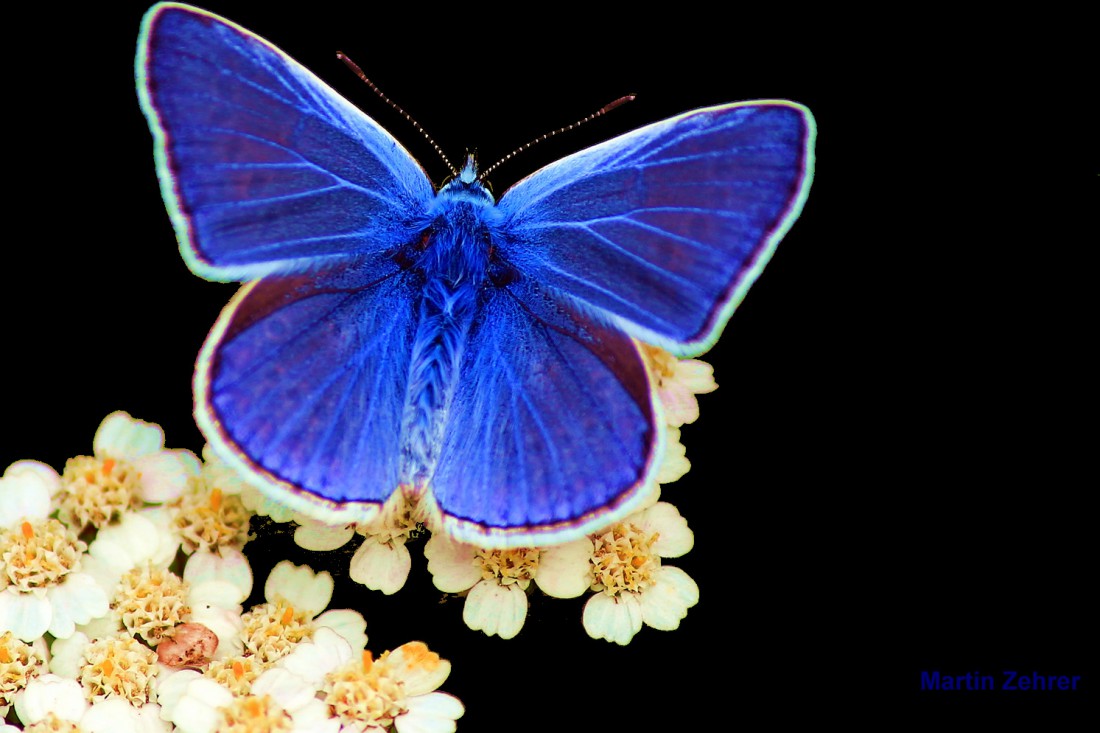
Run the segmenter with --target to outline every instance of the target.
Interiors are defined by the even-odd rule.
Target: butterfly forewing
[[[410,230],[420,226],[434,192],[423,170],[385,130],[322,83],[319,79],[262,39],[205,11],[175,5],[159,5],[144,20],[137,62],[139,95],[157,142],[158,175],[188,264],[200,276],[218,280],[245,280],[276,272],[303,271],[318,264],[350,256],[375,264],[379,275],[397,269],[387,254],[409,237]]]
[[[530,277],[571,296],[635,336],[682,354],[703,352],[712,345],[727,319],[801,209],[812,174],[813,121],[805,107],[788,102],[755,102],[703,109],[656,123],[558,161],[523,180],[504,194],[500,203],[510,237],[501,252]]]

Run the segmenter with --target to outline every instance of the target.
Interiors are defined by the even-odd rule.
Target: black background
[[[583,603],[536,597],[520,637],[506,642],[464,628],[460,600],[440,601],[416,543],[410,585],[392,598],[368,591],[345,577],[354,543],[329,557],[288,550],[289,534],[264,535],[248,548],[259,582],[281,556],[334,572],[339,587],[332,606],[362,610],[376,652],[419,637],[454,663],[445,687],[468,707],[459,729],[479,732],[554,725],[570,730],[700,730],[750,720],[871,722],[1034,711],[1060,719],[1095,687],[1095,607],[1084,599],[1095,578],[1095,520],[1083,498],[1096,489],[1093,280],[1084,252],[1095,248],[1096,158],[1072,172],[1054,169],[1096,156],[1085,120],[1087,66],[1070,32],[1076,23],[1006,28],[994,19],[800,15],[791,9],[715,16],[640,17],[640,5],[614,12],[544,5],[527,15],[485,4],[438,12],[423,7],[311,2],[285,10],[262,3],[210,2],[207,6],[274,42],[392,131],[439,182],[446,171],[424,140],[335,60],[342,49],[429,131],[453,160],[475,148],[483,164],[626,93],[638,101],[511,160],[492,177],[496,193],[547,162],[638,126],[700,106],[754,98],[792,98],[812,108],[819,126],[817,175],[804,212],[710,354],[720,389],[702,400],[702,418],[683,435],[694,470],[664,491],[697,533],[694,551],[672,562],[697,579],[702,599],[675,633],[644,629],[626,649],[587,638],[579,620]],[[200,451],[203,441],[191,419],[190,370],[207,331],[235,289],[191,276],[180,257],[156,184],[151,140],[134,92],[132,60],[144,4],[116,3],[9,15],[8,34],[25,45],[6,75],[8,233],[3,249],[3,435],[0,464],[35,457],[61,469],[67,456],[88,453],[98,421],[116,408],[164,426],[169,446]],[[1079,693],[921,693],[918,673],[936,668],[947,674],[1009,670],[1086,676]],[[1056,49],[1035,50],[1054,34]]]

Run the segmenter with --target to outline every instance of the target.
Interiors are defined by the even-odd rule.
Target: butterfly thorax
[[[420,487],[428,481],[435,466],[466,343],[486,284],[491,247],[491,221],[496,212],[491,197],[478,182],[465,183],[455,178],[455,185],[442,189],[433,204],[431,224],[422,234],[418,244],[419,254],[409,274],[416,279],[421,294],[402,429],[403,483]]]

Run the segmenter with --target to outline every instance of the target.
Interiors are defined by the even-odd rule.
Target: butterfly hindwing
[[[502,247],[503,256],[533,279],[568,294],[634,336],[681,354],[701,353],[713,345],[726,321],[801,209],[812,178],[814,123],[807,109],[791,102],[755,102],[701,109],[648,126],[564,158],[522,180],[504,194],[499,203],[510,237]]]
[[[158,176],[187,263],[195,273],[212,280],[245,280],[273,273],[298,273],[324,263],[355,255],[361,266],[372,263],[380,276],[397,270],[388,253],[403,242],[422,220],[435,192],[423,170],[390,134],[274,46],[234,24],[195,8],[162,3],[146,14],[136,64],[139,94],[155,138]]]
[[[638,344],[622,333],[594,323],[529,280],[520,280],[498,291],[486,301],[471,330],[436,470],[428,486],[443,515],[449,532],[469,541],[495,546],[554,541],[576,537],[595,523],[606,522],[630,509],[651,476],[662,447],[655,402]]]
[[[361,518],[369,507],[360,506],[358,513],[331,503],[361,502],[382,503],[399,485],[401,415],[406,395],[411,345],[416,326],[413,308],[400,305],[414,302],[416,293],[404,274],[371,281],[360,269],[342,264],[339,268],[293,277],[268,278],[245,286],[220,317],[202,351],[196,373],[196,415],[206,436],[230,448],[230,459],[263,486],[282,488],[290,505],[306,511],[312,506],[322,506],[334,520],[345,510]]]

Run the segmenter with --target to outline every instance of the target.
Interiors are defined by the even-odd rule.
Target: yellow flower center
[[[526,590],[538,569],[540,550],[532,548],[518,548],[510,550],[478,550],[475,555],[476,559],[480,564],[482,578],[487,580],[494,579],[502,585],[518,584],[520,588]]]
[[[252,657],[237,657],[213,661],[205,671],[204,675],[216,681],[238,696],[247,695],[251,690],[252,684],[258,677],[264,668]]]
[[[88,547],[73,531],[56,519],[49,519],[36,523],[23,520],[19,526],[19,531],[0,531],[0,589],[10,585],[20,592],[26,592],[55,585],[71,572],[79,570],[81,557]]]
[[[327,674],[322,689],[326,694],[324,700],[345,725],[354,726],[358,731],[364,728],[389,726],[395,718],[408,710],[407,701],[403,685],[388,662],[389,652],[383,653],[377,660],[373,660],[370,651],[364,650],[361,658]]]
[[[422,527],[423,519],[416,496],[407,495],[402,491],[397,491],[391,499],[384,504],[381,513],[373,521],[356,525],[356,531],[360,534],[371,537],[379,543],[392,545],[404,542],[418,533]]]
[[[302,611],[297,611],[291,606],[283,601],[272,603],[266,603],[255,606],[242,616],[243,626],[242,636],[245,648],[252,653],[259,664],[269,664],[288,654],[296,644],[312,635],[313,628],[311,620]]]
[[[184,621],[190,614],[190,608],[185,604],[189,585],[178,576],[166,569],[145,566],[134,568],[122,576],[113,604],[127,629],[133,634],[141,636],[151,644],[156,645],[166,632]]]
[[[39,674],[43,660],[34,647],[19,640],[8,630],[0,634],[0,708],[11,705],[14,695],[25,687],[31,679]]]
[[[215,549],[222,547],[241,549],[248,539],[250,513],[237,494],[224,494],[220,488],[206,489],[201,481],[172,504],[178,509],[175,519],[175,525],[182,535],[186,550],[190,552],[198,548]]]
[[[650,549],[658,537],[657,533],[647,534],[631,523],[624,522],[615,525],[601,535],[593,537],[594,550],[592,561],[594,576],[592,590],[614,596],[622,592],[638,592],[650,584],[653,572],[660,567],[660,557]]]
[[[227,705],[219,709],[222,720],[217,730],[221,733],[279,733],[293,730],[293,722],[290,716],[267,695],[259,696],[248,695],[241,697],[237,697]]]
[[[90,524],[99,529],[137,503],[136,490],[139,474],[127,461],[89,456],[77,456],[67,461],[62,477],[63,488],[59,498],[61,519],[74,527],[82,528]]]
[[[158,670],[156,653],[132,637],[119,635],[95,640],[84,649],[84,665],[81,670],[80,681],[90,702],[98,698],[120,697],[134,705],[144,704],[152,699],[153,680]]]

